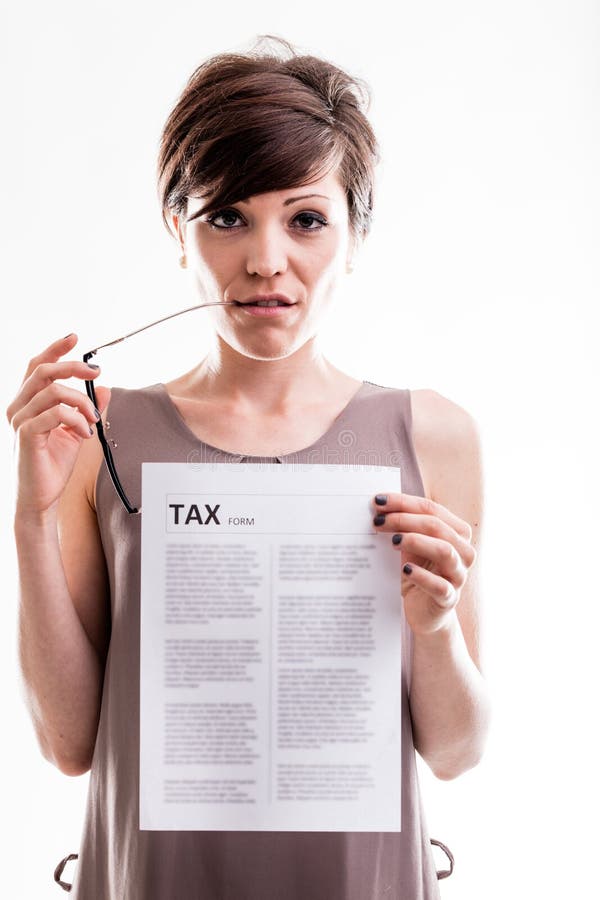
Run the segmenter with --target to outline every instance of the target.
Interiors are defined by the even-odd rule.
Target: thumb
[[[95,386],[95,393],[99,410],[102,414],[105,411],[110,401],[111,395],[111,389],[103,386]]]

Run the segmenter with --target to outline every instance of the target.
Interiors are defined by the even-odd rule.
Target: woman
[[[97,379],[99,371],[66,356],[77,344],[74,333],[52,344],[30,362],[21,389],[6,412],[16,434],[18,481],[15,526],[20,574],[20,654],[31,713],[43,754],[67,775],[91,772],[87,815],[74,885],[77,900],[225,898],[229,900],[367,900],[391,896],[412,900],[439,897],[435,867],[418,788],[413,745],[440,779],[452,779],[479,762],[488,726],[488,699],[480,671],[476,561],[482,510],[480,450],[476,426],[467,412],[434,391],[386,388],[349,377],[327,361],[318,347],[318,325],[370,228],[377,143],[364,112],[364,85],[321,58],[299,56],[282,40],[285,54],[224,54],[208,60],[194,72],[164,127],[159,156],[159,192],[164,216],[203,301],[239,301],[210,308],[215,340],[205,360],[173,381],[137,390],[96,388],[99,411],[80,390],[58,384],[57,379]],[[108,412],[118,472],[129,493],[140,500],[141,461],[188,460],[192,452],[220,462],[301,461],[335,443],[344,427],[355,435],[355,450],[397,455],[404,492],[373,497],[373,527],[402,553],[406,648],[403,675],[402,833],[142,831],[138,830],[140,517],[128,516],[110,480],[91,426]],[[255,304],[277,297],[284,305],[266,308]]]

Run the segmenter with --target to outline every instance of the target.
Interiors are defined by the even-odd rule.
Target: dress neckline
[[[164,383],[160,382],[153,385],[163,399],[166,407],[170,412],[172,417],[178,424],[181,430],[186,434],[188,438],[208,449],[237,460],[243,459],[256,460],[275,459],[280,460],[295,456],[313,449],[329,436],[334,429],[347,414],[353,406],[355,402],[365,389],[369,382],[363,380],[358,388],[324,433],[316,440],[308,446],[292,452],[276,456],[263,456],[233,453],[214,446],[202,440],[192,431],[171,397]]]

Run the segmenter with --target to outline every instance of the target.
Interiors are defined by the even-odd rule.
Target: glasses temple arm
[[[225,305],[238,305],[236,300],[228,301],[211,301],[202,303],[171,314],[164,317],[112,341],[87,352],[82,356],[85,364],[100,350],[114,345],[130,337],[169,319],[206,306]],[[116,490],[129,513],[139,513],[139,510],[131,505],[122,487],[116,472],[111,450],[105,438],[103,425],[100,418],[96,423],[98,435],[102,446],[108,471]],[[98,407],[93,380],[85,380],[86,393],[97,409]]]
[[[101,443],[107,468],[113,484],[126,508],[128,513],[135,514],[139,513],[139,509],[134,507],[129,501],[122,487],[116,471],[111,450],[104,434],[104,430],[102,420],[98,419],[96,423],[97,432]],[[93,380],[85,380],[86,391],[90,399],[96,408],[98,407]],[[84,360],[86,363],[93,353],[85,353]]]
[[[191,311],[208,306],[223,305],[237,305],[237,301],[231,300],[229,301],[213,301],[202,303],[168,315],[147,325],[133,331],[125,335],[110,342],[100,346],[90,351],[84,355],[84,363],[93,356],[97,351],[114,345],[132,336],[150,328],[167,320]]]

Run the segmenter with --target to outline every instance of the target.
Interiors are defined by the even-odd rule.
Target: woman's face
[[[294,188],[256,195],[234,205],[194,218],[207,200],[189,197],[186,220],[173,220],[202,300],[245,300],[259,294],[283,293],[293,305],[262,312],[254,307],[233,306],[209,308],[217,333],[222,340],[242,354],[257,359],[277,359],[289,356],[315,335],[321,314],[331,301],[338,285],[346,271],[354,248],[349,227],[347,199],[336,174],[332,172],[320,180]]]

